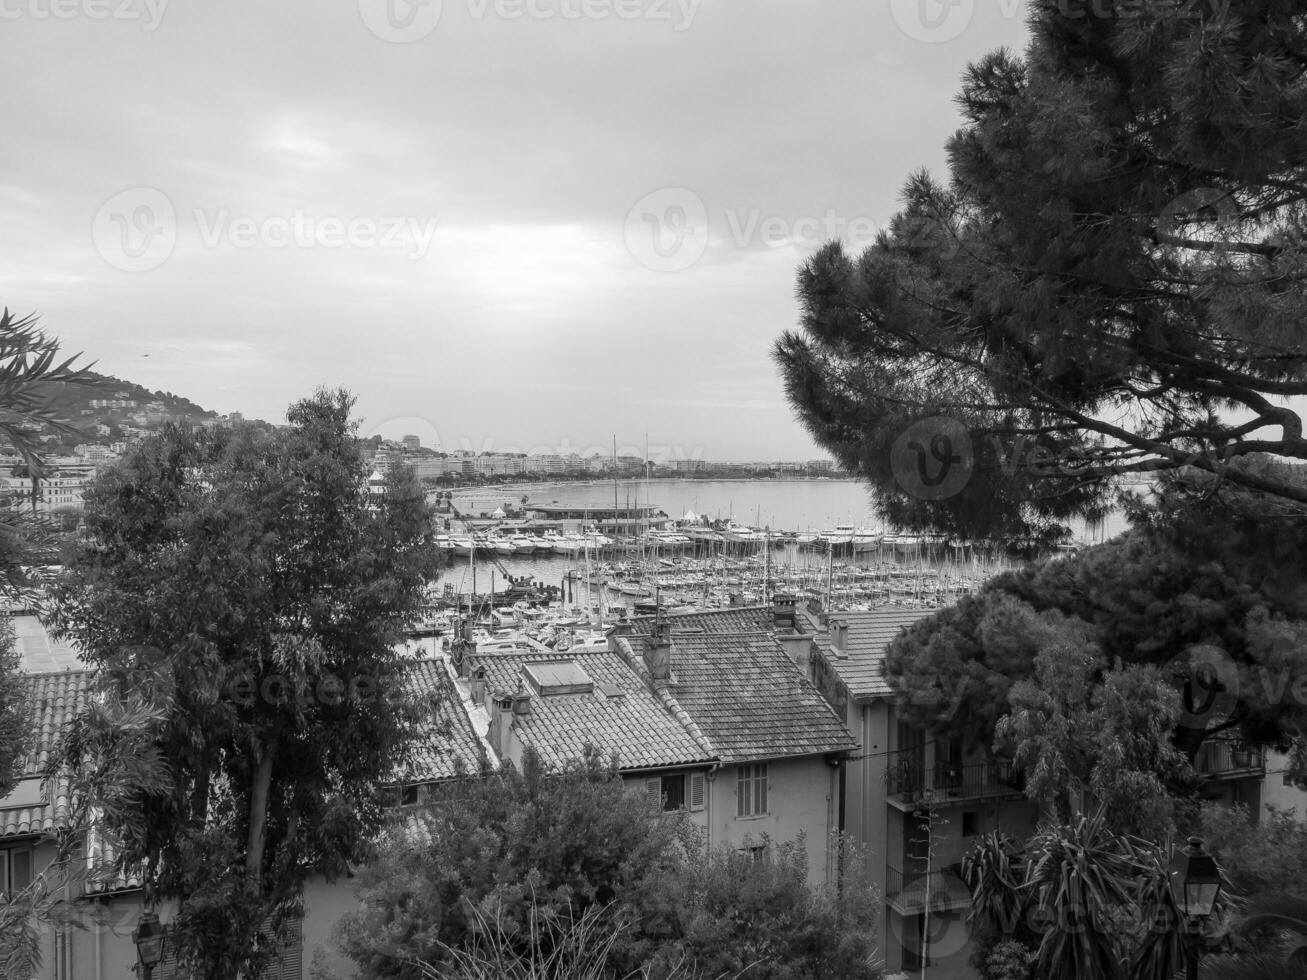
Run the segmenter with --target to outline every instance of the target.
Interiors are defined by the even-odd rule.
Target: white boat
[[[470,557],[473,550],[473,543],[471,537],[467,536],[455,536],[451,535],[451,541],[454,553],[459,556],[464,557]]]
[[[528,556],[534,554],[536,550],[536,546],[535,539],[531,536],[524,534],[517,534],[509,538],[517,555]]]
[[[856,530],[854,524],[840,524],[831,529],[824,530],[820,533],[820,537],[829,547],[844,547],[852,544]]]

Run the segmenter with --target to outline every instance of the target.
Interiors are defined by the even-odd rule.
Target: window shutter
[[[768,800],[769,778],[768,769],[766,764],[762,764],[757,767],[757,775],[756,775],[758,791],[758,804],[755,812],[759,814],[764,814],[768,813]]]
[[[662,808],[662,800],[661,779],[657,778],[650,778],[645,780],[645,787],[647,802],[649,807],[652,812],[660,812]]]
[[[704,809],[705,778],[703,774],[697,773],[690,775],[690,789],[689,810],[694,811],[700,811]]]

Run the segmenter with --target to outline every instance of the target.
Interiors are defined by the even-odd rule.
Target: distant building
[[[401,438],[401,444],[405,450],[415,452],[421,449],[421,441],[419,435],[407,434]]]

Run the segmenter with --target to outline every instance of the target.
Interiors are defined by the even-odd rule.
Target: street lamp
[[[1204,850],[1202,838],[1190,837],[1185,848],[1174,855],[1169,870],[1169,884],[1174,903],[1189,925],[1190,941],[1186,944],[1187,980],[1197,980],[1200,949],[1199,935],[1202,925],[1213,911],[1222,886],[1220,870],[1215,859]]]
[[[132,933],[132,939],[136,947],[142,980],[151,980],[152,970],[160,964],[163,958],[166,931],[153,911],[144,911]]]

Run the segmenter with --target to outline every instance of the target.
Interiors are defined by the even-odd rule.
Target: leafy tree
[[[1082,642],[1077,646],[1051,646],[1035,657],[1035,678],[1016,682],[1009,695],[1011,712],[997,721],[997,742],[1008,748],[1025,775],[1025,793],[1058,822],[1067,823],[1085,809],[1087,795],[1102,803],[1111,811],[1115,828],[1159,841],[1174,831],[1174,808],[1167,789],[1192,778],[1192,771],[1169,737],[1180,716],[1180,695],[1154,666],[1121,667],[1105,671],[1095,646]]]
[[[1242,895],[1254,895],[1298,890],[1307,879],[1307,823],[1291,810],[1269,806],[1255,821],[1248,807],[1242,804],[1205,803],[1198,809],[1191,830],[1204,840],[1208,850],[1216,857],[1232,888]]]
[[[880,901],[876,891],[865,876],[866,858],[853,843],[840,840],[842,877],[839,882],[815,888],[807,884],[808,868],[804,838],[777,843],[765,837],[755,843],[764,851],[759,855],[724,846],[708,854],[696,854],[654,876],[642,905],[656,922],[667,922],[668,929],[645,940],[641,957],[655,965],[655,976],[684,963],[697,977],[736,977],[745,980],[793,980],[824,977],[865,978],[875,976],[876,949],[872,940]]]
[[[112,695],[124,700],[132,692],[163,708],[151,744],[165,761],[165,783],[109,801],[102,830],[116,842],[120,869],[144,864],[148,895],[176,899],[175,939],[182,966],[205,979],[255,972],[270,952],[256,949],[259,924],[270,913],[276,922],[295,911],[302,883],[312,874],[333,875],[361,856],[369,836],[382,822],[378,784],[403,760],[411,744],[412,705],[401,695],[402,661],[394,649],[402,627],[418,611],[431,564],[431,534],[420,490],[407,473],[392,472],[385,495],[373,502],[345,391],[322,391],[290,407],[284,429],[243,425],[198,432],[170,425],[99,479],[87,497],[87,536],[72,545],[58,593],[57,626],[78,643]]]
[[[466,778],[444,788],[427,807],[406,812],[390,830],[373,861],[359,873],[364,909],[345,917],[339,928],[340,945],[368,977],[405,979],[429,976],[492,976],[475,970],[493,961],[503,976],[550,976],[565,961],[587,976],[642,976],[664,980],[680,977],[767,980],[807,977],[869,977],[878,898],[862,874],[867,862],[850,843],[841,864],[847,871],[838,886],[809,888],[804,842],[758,842],[768,851],[765,860],[729,849],[707,853],[700,836],[682,815],[650,814],[644,795],[627,789],[613,764],[592,753],[557,771],[545,771],[529,752],[520,773],[511,767]],[[593,941],[597,923],[618,938],[602,948]]]
[[[342,949],[371,977],[405,979],[423,976],[421,964],[444,961],[448,948],[466,948],[479,921],[491,922],[508,937],[517,937],[519,955],[530,955],[531,924],[542,915],[578,920],[587,910],[629,900],[635,886],[659,865],[676,839],[680,821],[673,817],[650,817],[644,796],[627,790],[613,763],[592,753],[557,772],[549,772],[529,750],[520,772],[510,766],[461,780],[446,788],[427,809],[414,811],[394,826],[359,878],[366,909],[343,919],[340,932]]]
[[[802,329],[782,335],[774,349],[789,397],[807,428],[849,471],[868,481],[892,521],[978,537],[1049,536],[1071,515],[1093,513],[1112,499],[1116,476],[1194,469],[1286,500],[1307,502],[1307,486],[1242,462],[1257,456],[1307,460],[1300,413],[1284,399],[1307,394],[1306,254],[1302,246],[1307,194],[1307,94],[1298,77],[1307,54],[1307,30],[1298,5],[1282,0],[1200,5],[1184,0],[1101,0],[1092,4],[1035,0],[1030,5],[1031,43],[1022,58],[1000,49],[967,68],[957,100],[964,125],[948,142],[949,181],[916,172],[906,183],[903,208],[876,242],[856,257],[831,243],[806,262],[797,277]],[[962,466],[956,483],[934,483],[953,460]],[[930,480],[904,479],[903,467],[919,463]]]
[[[8,622],[0,622],[0,798],[7,796],[13,789],[23,773],[30,730],[31,717],[28,710],[26,682],[22,672],[22,658],[16,646],[13,628]]]
[[[1037,656],[1069,643],[1092,644],[1099,654],[1086,679],[1097,697],[1105,697],[1104,679],[1110,669],[1155,667],[1182,696],[1181,711],[1171,734],[1175,746],[1192,762],[1202,741],[1222,731],[1238,731],[1247,741],[1289,747],[1307,727],[1307,706],[1294,694],[1293,683],[1307,673],[1307,596],[1300,564],[1266,564],[1303,551],[1304,527],[1286,520],[1258,529],[1254,512],[1216,524],[1203,508],[1181,509],[1160,524],[1139,527],[1110,542],[991,579],[978,593],[912,626],[888,648],[887,675],[906,719],[922,727],[964,736],[971,745],[988,745],[1002,716],[1012,710],[1013,685],[1035,679]],[[1142,738],[1157,722],[1140,716],[1148,701],[1118,704],[1144,726],[1128,736]],[[1156,701],[1162,691],[1149,679]],[[1125,714],[1118,731],[1127,736]]]

